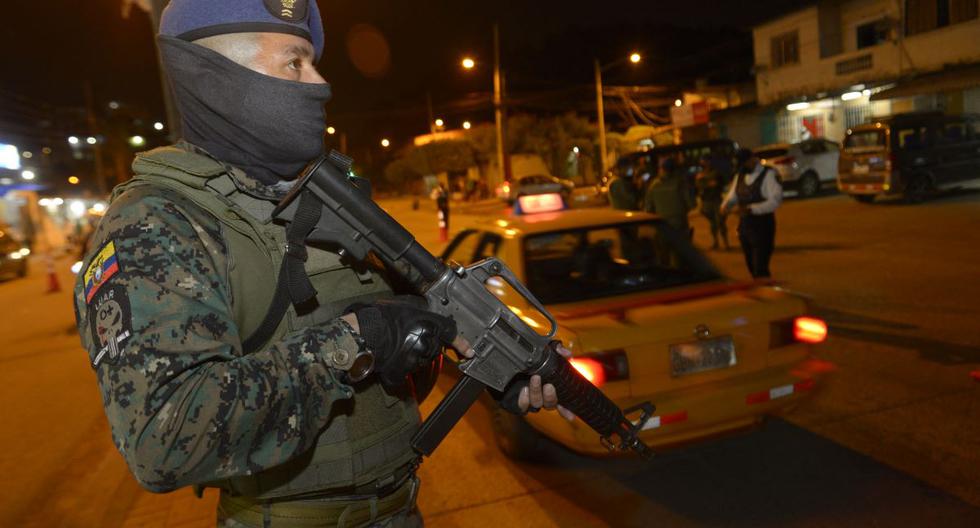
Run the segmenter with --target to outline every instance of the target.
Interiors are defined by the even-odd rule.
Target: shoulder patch
[[[93,368],[97,366],[108,357],[108,362],[113,363],[121,354],[122,346],[132,335],[132,326],[131,307],[126,290],[121,285],[113,284],[105,287],[87,306],[92,342],[98,345],[99,349],[92,361]]]
[[[121,270],[116,257],[114,243],[110,240],[98,251],[91,261],[83,276],[84,282],[84,289],[86,304],[89,304],[100,288],[104,284],[114,275]]]
[[[269,13],[278,18],[287,22],[301,22],[306,19],[308,8],[308,0],[264,0],[264,3]]]

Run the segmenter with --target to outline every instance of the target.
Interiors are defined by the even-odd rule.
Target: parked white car
[[[840,144],[824,139],[812,139],[793,144],[772,144],[752,149],[763,164],[772,167],[778,171],[785,189],[797,191],[800,197],[809,197],[815,195],[821,188],[836,185],[840,152]]]

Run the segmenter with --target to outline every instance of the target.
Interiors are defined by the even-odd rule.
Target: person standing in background
[[[733,210],[740,218],[738,229],[739,239],[749,271],[754,278],[767,278],[771,276],[769,265],[774,248],[774,241],[776,225],[774,212],[782,203],[782,186],[774,170],[761,164],[757,156],[748,149],[740,149],[736,154],[738,171],[721,208],[723,214]]]
[[[715,250],[719,248],[719,234],[726,250],[730,249],[726,220],[726,216],[721,211],[723,188],[724,184],[719,173],[714,169],[710,155],[704,155],[700,160],[700,170],[697,175],[696,182],[697,195],[700,203],[700,212],[709,222],[713,242],[711,249]]]

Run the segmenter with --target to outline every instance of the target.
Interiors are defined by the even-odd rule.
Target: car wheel
[[[905,201],[911,204],[917,204],[923,202],[931,192],[933,188],[930,176],[923,174],[913,176],[906,186],[904,193]]]
[[[865,204],[869,204],[873,202],[876,196],[872,195],[852,195],[852,198],[861,203]]]
[[[817,194],[820,189],[820,182],[816,174],[812,172],[808,172],[802,176],[799,185],[799,192],[801,197],[808,198]]]
[[[492,426],[497,444],[503,453],[513,459],[525,461],[533,461],[540,457],[543,437],[529,425],[523,417],[517,416],[494,405],[491,410]]]

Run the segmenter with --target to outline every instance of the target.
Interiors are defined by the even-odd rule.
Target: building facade
[[[762,24],[753,29],[757,97],[760,107],[770,110],[761,114],[760,133],[762,143],[793,142],[812,137],[825,137],[840,142],[848,128],[873,118],[909,111],[941,110],[953,113],[980,111],[980,0],[824,0],[813,6]]]

